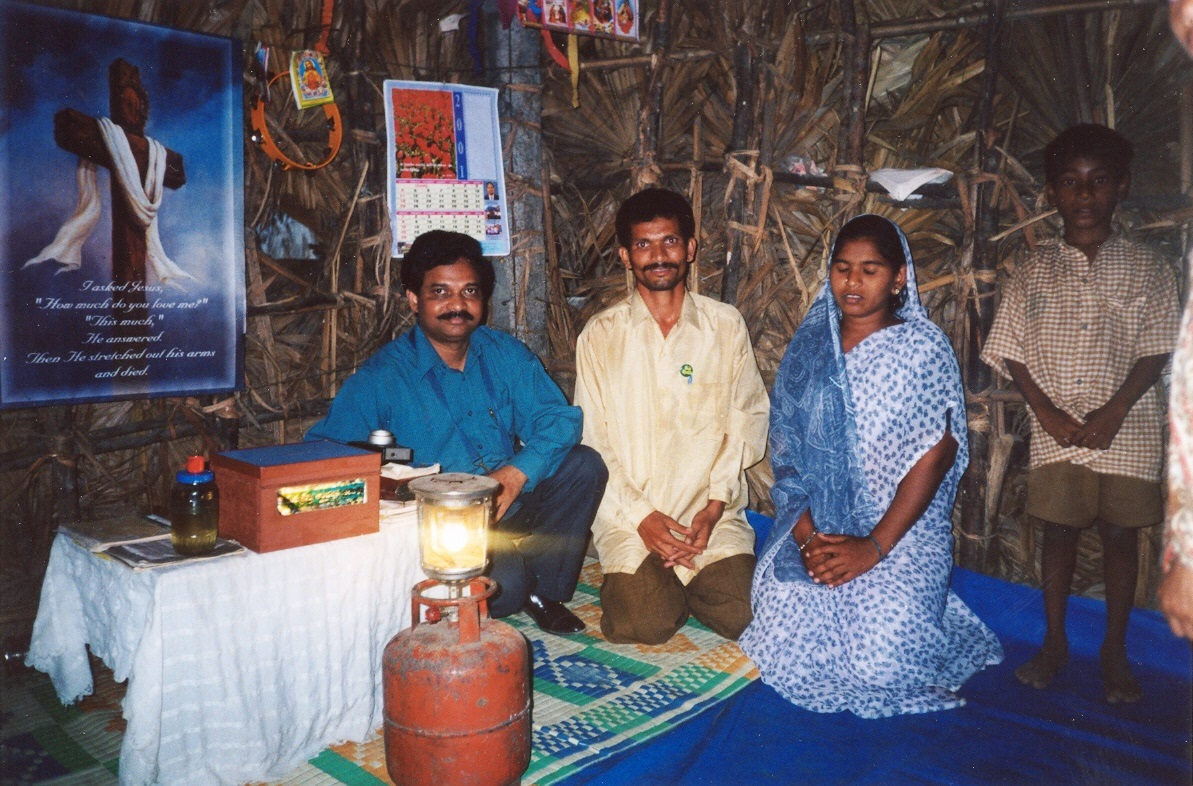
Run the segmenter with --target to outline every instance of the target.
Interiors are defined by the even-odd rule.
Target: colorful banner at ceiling
[[[555,31],[611,38],[637,42],[639,38],[639,0],[518,0],[518,17],[522,24],[529,27],[540,27]]]

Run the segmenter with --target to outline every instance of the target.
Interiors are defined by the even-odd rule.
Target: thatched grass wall
[[[542,58],[543,95],[544,182],[518,181],[547,198],[547,366],[567,391],[572,384],[574,339],[588,317],[626,291],[611,223],[618,202],[643,183],[658,182],[688,193],[697,209],[701,249],[692,284],[715,297],[727,291],[745,316],[768,385],[789,339],[822,281],[827,244],[843,217],[863,210],[888,215],[908,232],[931,313],[953,339],[964,369],[969,367],[982,306],[995,303],[997,285],[1026,250],[1059,228],[1041,198],[1040,149],[1057,131],[1081,119],[1113,124],[1135,141],[1134,206],[1120,220],[1179,258],[1183,249],[1193,151],[1181,142],[1179,112],[1189,115],[1189,66],[1168,31],[1162,2],[1119,2],[1115,11],[1027,16],[1010,6],[1001,31],[993,93],[984,92],[986,61],[985,3],[862,2],[645,0],[642,45],[582,38],[577,108],[567,71]],[[468,10],[465,0],[345,0],[337,1],[329,69],[348,132],[337,161],[313,174],[278,170],[245,135],[246,252],[249,311],[244,391],[214,400],[151,400],[0,412],[0,545],[3,549],[0,632],[10,643],[27,634],[55,521],[74,514],[97,517],[121,508],[163,509],[173,469],[191,452],[298,440],[348,374],[376,348],[412,323],[388,252],[380,84],[385,77],[478,82],[463,31],[440,32],[439,18]],[[958,521],[959,553],[993,573],[1037,584],[1036,534],[1021,522],[1027,422],[1016,395],[976,390],[971,418],[995,449],[975,463],[991,500],[986,530]],[[259,41],[284,50],[308,47],[318,35],[319,3],[314,0],[214,0],[180,3],[151,0],[66,0],[46,4],[242,38],[247,53]],[[913,206],[865,189],[866,173],[881,167],[949,168],[956,178]],[[272,259],[258,249],[258,230],[283,213],[311,227],[319,244],[314,260]],[[275,99],[271,114],[299,154],[317,136],[319,112],[299,114]],[[1083,543],[1076,591],[1098,593],[1097,537]],[[1157,532],[1142,553],[1141,602],[1153,595]],[[765,463],[750,473],[755,506],[767,510],[770,475]],[[992,250],[1000,262],[994,274],[975,264]],[[993,239],[979,235],[984,217],[998,222]],[[993,167],[980,167],[979,148],[992,150]],[[257,89],[246,55],[246,96]]]

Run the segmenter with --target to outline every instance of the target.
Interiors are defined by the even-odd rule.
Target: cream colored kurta
[[[590,321],[578,339],[576,403],[584,412],[583,442],[600,452],[609,470],[609,481],[593,527],[595,543],[604,571],[634,573],[649,553],[636,530],[641,521],[656,509],[686,526],[711,498],[725,502],[724,515],[714,527],[707,549],[693,561],[698,569],[721,559],[753,551],[754,535],[743,514],[749,498],[744,471],[764,456],[770,403],[757,366],[744,320],[735,307],[687,292],[679,321],[665,338],[636,290],[624,301],[600,313]],[[686,585],[696,573],[678,565],[675,572]]]

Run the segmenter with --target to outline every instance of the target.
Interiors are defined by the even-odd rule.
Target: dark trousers
[[[662,644],[670,639],[686,622],[690,614],[723,637],[736,640],[751,621],[750,588],[755,562],[752,554],[735,555],[705,565],[685,587],[672,568],[666,567],[658,554],[650,553],[633,574],[613,572],[605,575],[601,593],[602,612],[601,629],[607,640],[616,643]]]
[[[578,445],[571,449],[555,473],[538,484],[534,490],[520,496],[521,508],[497,522],[490,536],[490,568],[488,575],[499,584],[499,592],[490,604],[490,616],[497,618],[519,612],[531,593],[553,601],[567,601],[572,597],[584,559],[589,535],[608,477],[604,462],[596,451],[586,446]]]

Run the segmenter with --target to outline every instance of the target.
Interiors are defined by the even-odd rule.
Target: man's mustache
[[[655,263],[648,265],[643,268],[644,271],[663,270],[667,269],[678,270],[680,266],[674,263],[667,263],[661,262],[659,263]]]
[[[457,318],[469,321],[475,321],[476,317],[470,312],[463,310],[453,311],[445,312],[437,316],[437,319],[444,321],[448,321]]]

